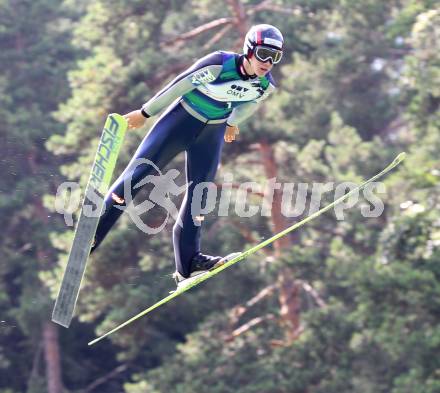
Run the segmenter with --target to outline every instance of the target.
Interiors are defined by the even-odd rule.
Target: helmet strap
[[[242,71],[246,77],[253,77],[256,75],[254,74],[249,74],[246,70],[244,63],[246,60],[249,64],[250,67],[250,63],[249,58],[247,55],[244,55],[241,62],[240,66],[241,66]]]

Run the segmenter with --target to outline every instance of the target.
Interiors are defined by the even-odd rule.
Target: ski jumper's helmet
[[[246,35],[243,48],[243,53],[249,58],[254,55],[257,49],[264,49],[262,48],[270,49],[274,53],[279,53],[272,60],[273,63],[278,63],[281,59],[284,41],[283,36],[279,29],[269,24],[261,24],[252,26]],[[267,52],[262,50],[261,51],[266,58]],[[257,58],[261,60],[258,55]]]

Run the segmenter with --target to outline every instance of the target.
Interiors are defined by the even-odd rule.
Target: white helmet
[[[256,46],[263,46],[283,51],[283,45],[284,41],[283,36],[279,29],[271,25],[267,24],[260,24],[252,26],[246,35],[243,48],[243,53],[247,56],[251,56],[254,51]]]

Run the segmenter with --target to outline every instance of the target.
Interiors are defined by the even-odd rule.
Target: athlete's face
[[[254,73],[258,76],[263,76],[269,72],[272,69],[273,65],[269,60],[265,62],[262,62],[258,60],[255,56],[250,56],[252,57],[248,60],[252,68]]]

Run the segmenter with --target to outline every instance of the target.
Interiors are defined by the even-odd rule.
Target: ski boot
[[[202,275],[206,274],[215,269],[241,254],[237,252],[230,254],[224,257],[206,255],[199,252],[192,258],[191,263],[191,269],[189,277],[183,277],[177,270],[173,275],[178,288],[179,289],[193,282],[197,279]]]

